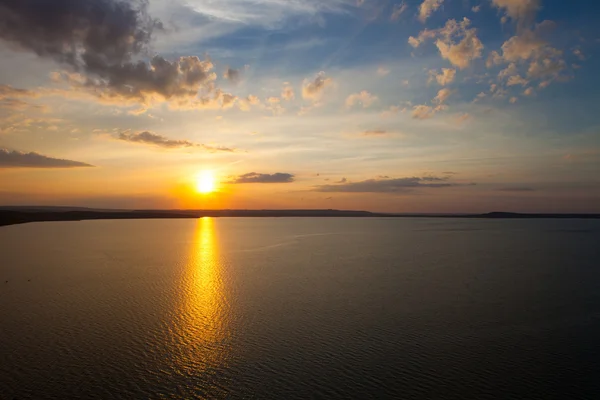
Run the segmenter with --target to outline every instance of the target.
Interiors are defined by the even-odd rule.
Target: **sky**
[[[514,211],[519,212],[600,212],[600,25],[600,2],[593,0],[155,0],[0,0],[0,205],[55,205],[103,208],[138,208],[351,209],[409,213]],[[197,193],[198,178],[213,173],[217,190],[211,193]]]

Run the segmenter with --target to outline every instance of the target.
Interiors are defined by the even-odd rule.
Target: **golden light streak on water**
[[[178,317],[180,325],[180,343],[182,347],[181,358],[178,363],[181,369],[188,374],[194,374],[221,366],[227,361],[227,347],[228,329],[226,324],[228,305],[223,285],[223,280],[214,220],[211,218],[205,217],[198,220],[190,255],[185,266],[182,308]]]

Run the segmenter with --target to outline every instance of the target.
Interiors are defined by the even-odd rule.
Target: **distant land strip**
[[[10,225],[34,222],[55,221],[111,220],[120,219],[173,219],[211,217],[348,217],[357,218],[361,217],[396,218],[468,218],[491,219],[600,219],[600,214],[532,214],[501,212],[494,212],[482,214],[435,214],[375,213],[366,211],[328,210],[236,210],[104,210],[62,207],[0,207],[0,226]]]

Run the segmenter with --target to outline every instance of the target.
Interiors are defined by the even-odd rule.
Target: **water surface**
[[[206,218],[198,220],[149,220],[34,223],[0,228],[0,399],[219,398],[291,398],[596,399],[600,397],[600,220],[508,220],[345,218]]]

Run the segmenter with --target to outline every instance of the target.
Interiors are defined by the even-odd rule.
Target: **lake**
[[[34,223],[0,228],[0,399],[109,399],[113,398],[168,399],[213,398],[242,399],[367,398],[426,399],[600,399],[600,220],[494,220],[406,218],[205,218],[197,220],[136,220]]]

